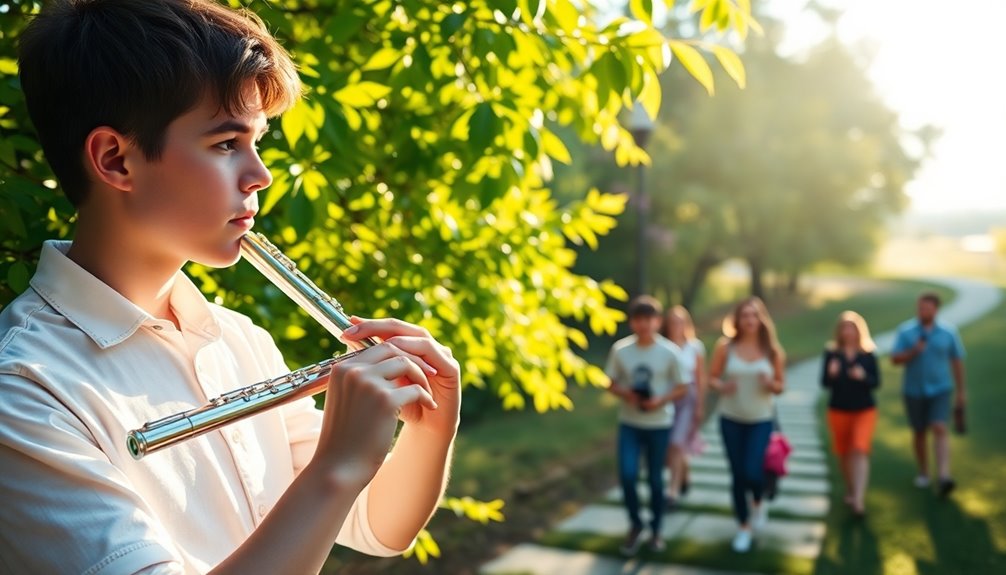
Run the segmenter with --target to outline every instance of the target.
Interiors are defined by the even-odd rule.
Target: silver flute
[[[375,338],[367,338],[350,344],[352,351],[291,372],[285,375],[234,390],[212,399],[202,406],[146,423],[140,428],[128,432],[126,441],[128,452],[138,461],[146,455],[264,411],[324,391],[333,367],[338,363],[355,356],[363,350],[379,343]],[[352,323],[339,302],[324,292],[296,268],[295,264],[261,234],[249,231],[241,240],[241,255],[276,286],[338,339]]]

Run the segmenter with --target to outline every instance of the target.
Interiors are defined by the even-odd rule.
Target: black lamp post
[[[649,208],[649,199],[646,194],[645,183],[645,167],[642,163],[637,168],[637,175],[635,201],[637,217],[637,278],[636,295],[645,294],[647,282],[647,212]],[[653,130],[655,124],[641,104],[637,103],[632,109],[628,124],[628,128],[634,139],[637,146],[645,149]]]

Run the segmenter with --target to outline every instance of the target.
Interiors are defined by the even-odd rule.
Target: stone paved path
[[[776,400],[780,425],[795,448],[788,464],[790,474],[782,480],[779,495],[770,507],[770,521],[756,537],[758,548],[775,550],[789,556],[812,559],[818,556],[825,534],[824,518],[829,510],[830,487],[826,459],[826,445],[820,436],[817,406],[821,391],[819,385],[819,359],[813,358],[787,368],[787,390]],[[703,454],[692,459],[692,491],[683,501],[680,509],[666,516],[661,535],[668,541],[683,539],[698,543],[721,544],[730,540],[737,529],[730,510],[729,477],[718,430],[718,418],[712,417],[702,431],[707,447]],[[720,572],[692,567],[656,564],[598,556],[587,552],[564,550],[524,543],[484,566],[481,572],[487,575],[623,575],[714,575]],[[601,501],[587,506],[555,527],[557,532],[621,537],[628,531],[628,521],[621,504],[621,489],[616,487],[609,491]],[[941,311],[941,318],[960,327],[981,317],[997,306],[1002,296],[1000,289],[982,282],[962,279],[928,278],[931,282],[944,284],[956,291],[955,300]],[[889,332],[875,336],[880,353],[888,353],[895,335]],[[640,495],[645,503],[648,490],[641,484]]]

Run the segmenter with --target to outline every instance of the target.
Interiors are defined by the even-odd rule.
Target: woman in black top
[[[870,336],[868,327],[861,315],[848,310],[840,315],[835,330],[834,340],[830,342],[825,352],[822,368],[822,385],[831,391],[828,412],[828,421],[832,436],[834,450],[839,460],[846,487],[846,502],[858,517],[864,514],[864,501],[869,472],[869,454],[877,416],[873,391],[881,384],[875,352],[875,345]]]

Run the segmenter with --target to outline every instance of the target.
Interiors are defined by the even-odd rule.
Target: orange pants
[[[854,450],[866,453],[870,452],[872,440],[877,418],[877,411],[875,407],[863,410],[855,411],[845,411],[829,409],[827,413],[828,421],[832,436],[834,452],[839,456],[843,456]]]

